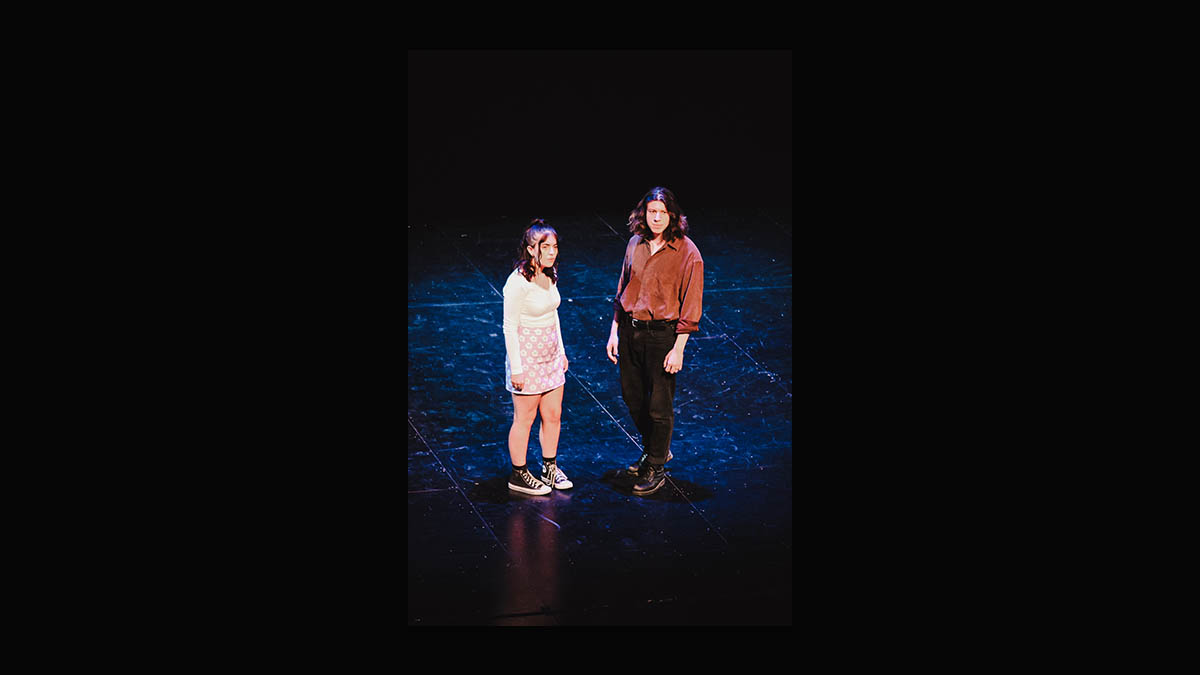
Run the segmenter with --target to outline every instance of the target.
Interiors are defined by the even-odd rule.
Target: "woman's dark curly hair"
[[[663,233],[663,238],[667,241],[682,237],[688,233],[688,222],[673,193],[665,187],[654,187],[642,198],[634,209],[629,215],[628,221],[629,231],[633,234],[637,234],[649,239],[653,238],[653,233],[647,225],[645,214],[648,203],[655,201],[662,201],[665,205],[670,217],[669,225]]]
[[[546,225],[544,219],[534,218],[526,229],[522,237],[517,258],[514,262],[514,269],[519,269],[521,273],[527,280],[531,280],[536,271],[532,256],[528,252],[527,247],[532,246],[535,251],[540,251],[540,244],[549,236],[554,236],[557,242],[559,238],[557,233],[553,227]],[[554,267],[544,267],[543,271],[552,282],[557,284],[558,278],[558,258],[556,257]]]

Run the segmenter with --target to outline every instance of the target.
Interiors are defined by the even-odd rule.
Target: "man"
[[[656,492],[665,482],[665,464],[672,458],[670,447],[674,416],[673,405],[677,373],[683,368],[685,346],[689,335],[697,331],[702,311],[703,279],[703,260],[697,247],[687,235],[688,222],[673,193],[664,187],[655,187],[646,194],[630,214],[628,224],[632,235],[627,245],[614,303],[614,316],[606,349],[608,358],[619,365],[622,395],[641,436],[644,452],[638,463],[628,470],[637,477],[632,493],[641,497]]]

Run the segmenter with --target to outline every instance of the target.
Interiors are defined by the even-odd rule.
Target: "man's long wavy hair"
[[[670,216],[669,225],[663,233],[664,240],[668,241],[680,238],[688,233],[688,222],[673,193],[665,187],[654,187],[640,200],[638,204],[629,215],[628,222],[629,232],[640,235],[650,240],[654,235],[646,223],[646,210],[647,204],[653,201],[663,201]]]
[[[528,252],[527,247],[532,246],[535,251],[540,251],[540,244],[549,236],[554,236],[559,241],[558,235],[554,228],[545,224],[544,219],[534,218],[522,236],[517,259],[514,262],[514,269],[519,269],[522,276],[531,281],[536,269],[532,256]],[[556,257],[554,266],[542,269],[551,282],[557,284],[558,278],[558,258]]]

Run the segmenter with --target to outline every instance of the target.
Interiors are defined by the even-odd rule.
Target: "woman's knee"
[[[541,419],[543,424],[559,424],[561,421],[561,406],[547,406],[540,410]]]

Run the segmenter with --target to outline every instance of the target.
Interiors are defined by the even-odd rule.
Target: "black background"
[[[1047,293],[1079,256],[1061,240],[1086,240],[1078,212],[1093,205],[1070,192],[1085,170],[1070,161],[1105,149],[1101,134],[1063,138],[1076,127],[1092,132],[1096,113],[1077,102],[1045,51],[996,44],[923,47],[904,34],[880,44],[828,41],[800,51],[408,52],[408,217],[455,212],[523,216],[632,203],[652,185],[672,187],[684,202],[790,204],[795,194],[804,200],[797,243],[798,337],[805,439],[836,439],[845,451],[806,455],[804,507],[819,531],[805,534],[820,544],[806,574],[836,591],[822,608],[863,617],[846,592],[879,616],[877,597],[911,594],[912,603],[889,603],[894,611],[962,598],[951,619],[991,606],[978,596],[1020,594],[1025,580],[1040,575],[1066,528],[1039,526],[1048,497],[1079,482],[1049,446],[1069,436],[1034,433],[1074,399],[1069,370],[1042,368],[1074,347],[1051,333],[1060,328],[1067,297]],[[153,483],[199,525],[159,515],[189,553],[201,542],[251,568],[195,562],[190,592],[234,604],[264,597],[289,609],[335,615],[294,588],[328,577],[326,563],[391,557],[345,554],[391,524],[388,473],[368,471],[393,436],[393,286],[402,243],[391,238],[399,180],[394,55],[359,45],[338,45],[342,60],[312,46],[305,31],[293,49],[225,51],[222,59],[200,50],[193,65],[163,60],[154,88],[138,80],[125,88],[161,109],[164,87],[175,96],[168,115],[111,120],[169,163],[137,158],[147,184],[120,185],[123,200],[151,200],[181,215],[149,228],[160,259],[181,278],[142,277],[155,302],[135,310],[152,325],[131,344],[139,352],[162,333],[166,310],[184,335],[162,341],[145,369],[176,384],[148,389],[146,420],[189,445],[184,452],[153,438]],[[1006,544],[1019,557],[1032,537],[1041,548],[1030,558],[995,561]],[[366,507],[363,484],[375,477],[379,502]],[[138,501],[133,508],[164,515],[162,502]],[[1089,74],[1072,53],[1069,73]]]
[[[675,192],[686,210],[688,203],[717,207],[791,206],[792,186],[792,52],[788,50],[728,50],[417,50],[408,52],[408,193],[410,218],[434,218],[453,214],[533,216],[553,212],[632,207],[649,188],[662,184]]]

